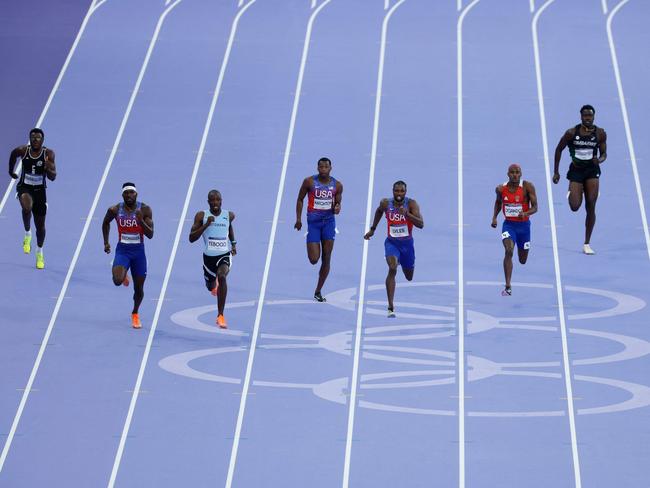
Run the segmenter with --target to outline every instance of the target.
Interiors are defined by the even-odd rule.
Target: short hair
[[[124,188],[128,186],[130,186],[135,187],[136,185],[132,182],[125,182],[124,184],[123,182],[122,188]]]
[[[45,137],[44,134],[43,130],[39,128],[35,127],[36,128],[31,129],[29,133],[30,136],[34,133],[40,134],[43,138]]]
[[[218,190],[214,189],[213,189],[209,191],[208,196],[208,200],[211,196],[215,195],[217,195],[221,196],[221,194]]]
[[[407,188],[407,184],[403,181],[402,180],[398,180],[393,184],[393,188],[394,188],[399,185],[403,185],[405,188],[405,189]]]
[[[595,109],[592,105],[586,104],[587,105],[583,105],[580,109],[580,113],[581,115],[584,110],[591,110],[595,115]]]
[[[318,161],[318,163],[325,162],[327,162],[331,167],[331,160],[329,158],[325,157],[321,157]]]

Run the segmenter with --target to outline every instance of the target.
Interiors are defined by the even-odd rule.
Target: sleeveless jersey
[[[398,209],[395,205],[394,199],[390,199],[385,214],[387,222],[387,232],[389,238],[398,239],[407,239],[412,238],[412,231],[413,223],[408,220],[406,216],[399,213]],[[409,198],[405,197],[403,203],[403,207],[408,209]]]
[[[231,251],[231,246],[229,238],[229,230],[230,224],[229,211],[222,209],[218,216],[213,215],[208,208],[204,213],[203,224],[206,224],[208,216],[213,216],[215,220],[210,225],[204,232],[202,236],[204,241],[204,249],[203,253],[208,256],[216,256],[225,254]]]
[[[336,180],[331,176],[329,183],[325,184],[321,183],[318,179],[318,175],[314,175],[313,178],[314,185],[310,190],[308,196],[308,202],[307,217],[322,217],[333,216],[334,212],[333,208],[337,189]]]
[[[583,166],[591,162],[592,158],[597,157],[598,146],[599,144],[597,136],[598,131],[596,126],[594,126],[594,131],[589,135],[584,136],[580,134],[580,129],[581,125],[577,125],[574,130],[575,134],[573,138],[568,145],[571,158],[575,164]]]
[[[502,185],[501,195],[502,203],[502,210],[506,220],[513,221],[525,221],[529,220],[529,216],[519,217],[519,213],[528,211],[529,207],[529,203],[524,194],[523,181],[520,181],[519,185],[516,189],[514,193],[510,192],[507,182]]]
[[[39,155],[35,157],[31,157],[31,146],[28,145],[25,155],[21,160],[22,166],[22,173],[18,184],[30,186],[34,189],[42,189],[46,187],[46,174],[44,166],[46,147],[43,146]]]
[[[135,210],[131,211],[126,208],[123,202],[118,205],[118,214],[116,220],[118,232],[118,237],[119,243],[132,245],[135,244],[144,244],[143,234],[143,230],[141,226],[137,221],[135,214]],[[141,202],[136,202],[136,210],[141,209]]]

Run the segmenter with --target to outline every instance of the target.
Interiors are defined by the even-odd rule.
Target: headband
[[[130,185],[122,188],[122,195],[125,191],[132,190],[137,193],[137,190],[135,186]]]

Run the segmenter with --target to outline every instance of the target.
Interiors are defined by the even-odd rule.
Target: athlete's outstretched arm
[[[231,252],[232,256],[237,254],[236,246],[237,242],[235,237],[234,230],[232,223],[235,218],[235,216],[234,212],[230,211],[229,212],[229,218],[230,222],[229,229],[229,238],[231,245]]]
[[[380,220],[388,205],[388,199],[382,199],[374,214],[373,223],[371,226],[369,231],[364,235],[364,239],[369,240],[373,236],[377,226]]]
[[[554,157],[554,174],[552,180],[555,184],[559,182],[560,178],[559,170],[559,166],[561,158],[561,154],[564,149],[572,138],[574,134],[574,129],[568,129],[565,133],[561,138],[556,147]]]
[[[111,250],[109,241],[110,227],[110,223],[114,220],[117,215],[117,206],[112,206],[114,207],[109,207],[103,220],[102,227],[102,231],[104,243],[104,252],[108,254]]]
[[[135,215],[136,219],[142,228],[145,236],[150,239],[153,237],[154,231],[154,226],[152,218],[152,210],[148,205],[142,204],[141,210],[136,210]]]
[[[17,179],[18,175],[14,171],[16,159],[20,157],[24,157],[26,150],[26,146],[20,146],[13,149],[10,154],[9,161],[9,174],[13,179]]]
[[[303,201],[305,197],[309,191],[311,187],[311,176],[304,179],[299,192],[296,205],[296,221],[293,227],[297,230],[301,230],[302,226],[301,218],[303,205]]]
[[[409,219],[417,228],[421,229],[424,227],[424,223],[423,218],[420,212],[419,204],[414,200],[410,198],[408,208],[406,214],[407,219]]]
[[[596,129],[601,131],[599,137],[598,136],[599,142],[599,156],[597,159],[597,164],[602,164],[607,158],[607,135],[604,129]]]
[[[189,241],[192,243],[199,239],[212,222],[214,222],[214,217],[211,215],[209,216],[205,225],[203,224],[204,214],[203,210],[196,213],[193,224],[190,231],[189,237]]]
[[[530,216],[538,211],[538,206],[536,192],[534,185],[528,181],[524,181],[524,187],[526,191],[528,196],[529,206],[529,210],[525,212],[522,212],[522,216]]]
[[[343,186],[341,182],[337,180],[336,185],[337,189],[335,197],[334,206],[334,214],[338,215],[340,213],[342,197],[343,190]]]
[[[494,204],[493,215],[491,225],[493,228],[497,228],[497,217],[501,210],[502,206],[502,185],[498,185],[496,188],[496,199]]]
[[[45,168],[47,178],[52,181],[54,181],[57,175],[55,160],[55,155],[54,151],[48,148],[45,153],[44,170]]]

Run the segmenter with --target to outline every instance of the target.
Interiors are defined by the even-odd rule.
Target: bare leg
[[[514,243],[512,239],[507,238],[502,240],[505,251],[505,254],[503,262],[503,266],[505,278],[505,288],[510,290],[511,286],[511,279],[513,267],[513,263],[512,261],[514,250]]]
[[[133,276],[134,290],[133,301],[134,299],[134,305],[132,313],[137,314],[141,303],[143,299],[144,295],[144,285],[146,277],[144,276]]]
[[[394,310],[395,279],[397,272],[398,262],[396,256],[387,256],[386,259],[389,268],[385,283],[386,285],[388,304],[388,310]]]
[[[403,273],[407,281],[412,281],[414,274],[414,272],[415,268],[407,269],[402,268]]]
[[[307,242],[307,252],[309,261],[313,265],[317,264],[320,258],[321,250],[321,246],[320,242]]]
[[[583,184],[577,182],[571,181],[569,185],[569,197],[568,199],[571,210],[575,212],[579,209],[582,203],[583,195]]]
[[[20,203],[22,212],[22,216],[24,227],[24,229],[27,233],[31,228],[31,217],[33,202],[31,196],[27,193],[22,193],[20,196]]]
[[[586,179],[584,186],[586,215],[585,226],[585,244],[589,244],[592,233],[596,220],[595,208],[599,190],[599,179],[595,178]]]
[[[333,251],[334,244],[334,240],[323,240],[321,244],[322,246],[322,251],[321,266],[319,272],[319,276],[315,294],[319,294],[328,276],[330,269],[331,256]]]
[[[112,274],[113,282],[116,286],[120,286],[123,282],[127,275],[127,269],[123,266],[113,266],[112,270]]]
[[[227,280],[226,278],[229,272],[229,266],[225,264],[221,264],[217,270],[218,290],[217,297],[218,311],[218,315],[223,315],[224,313],[225,306],[227,294]]]
[[[37,244],[39,248],[43,247],[46,234],[45,223],[45,215],[41,215],[37,216],[34,216],[34,220],[36,229]]]

